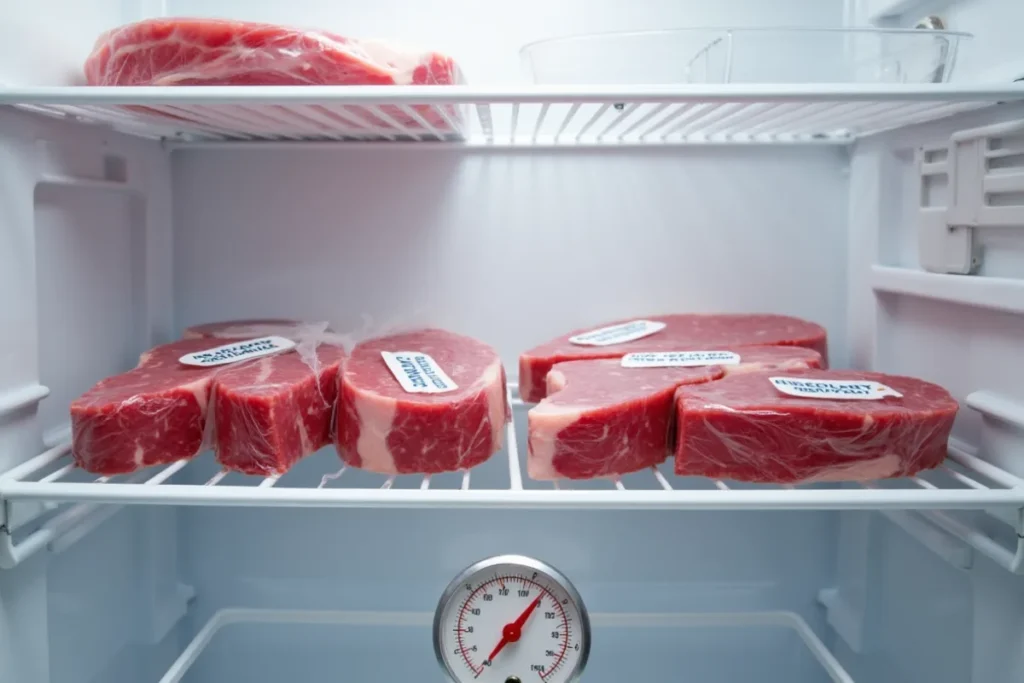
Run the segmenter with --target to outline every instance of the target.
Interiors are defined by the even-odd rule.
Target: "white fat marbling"
[[[376,394],[360,392],[354,403],[360,427],[360,432],[356,447],[356,451],[361,459],[363,469],[386,474],[398,474],[393,455],[388,448],[387,441],[397,410],[397,400]]]

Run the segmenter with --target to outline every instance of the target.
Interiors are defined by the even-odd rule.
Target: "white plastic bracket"
[[[921,184],[919,211],[919,259],[923,269],[936,273],[971,274],[981,266],[981,256],[975,244],[975,229],[990,227],[1024,227],[1024,120],[956,132],[946,145],[921,146],[916,152],[916,162]]]

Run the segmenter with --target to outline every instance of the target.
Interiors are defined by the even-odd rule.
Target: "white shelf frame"
[[[207,621],[165,673],[158,683],[180,683],[222,629],[238,624],[299,625],[329,625],[415,627],[430,628],[434,615],[428,612],[409,612],[228,608],[219,610]],[[793,631],[800,639],[834,683],[856,683],[804,619],[794,612],[775,611],[742,613],[590,613],[592,628],[676,628],[745,627],[782,628]]]
[[[228,472],[220,471],[202,485],[172,483],[171,479],[194,461],[181,460],[127,475],[101,476],[84,483],[61,481],[77,468],[70,455],[71,443],[66,439],[0,476],[0,527],[9,519],[7,505],[35,500],[51,507],[59,503],[276,507],[503,508],[588,509],[765,510],[769,509],[976,510],[1003,508],[1024,512],[1024,481],[977,456],[969,447],[954,440],[949,445],[947,462],[935,470],[880,486],[868,481],[854,488],[828,489],[781,485],[737,485],[711,479],[707,489],[675,488],[685,482],[652,467],[643,489],[631,488],[620,479],[606,479],[607,490],[574,490],[570,480],[553,481],[550,489],[525,489],[515,419],[506,424],[504,457],[507,461],[507,480],[503,487],[472,488],[472,470],[463,471],[457,488],[437,488],[429,475],[423,476],[418,488],[394,489],[395,476],[379,475],[376,487],[342,488],[337,485],[348,469],[339,462],[340,470],[324,473],[316,488],[275,487],[287,474],[264,477],[259,484],[242,486],[222,484]],[[507,396],[511,406],[523,407],[516,385],[510,384]]]
[[[70,443],[63,443],[0,476],[0,501],[10,504],[20,502],[162,505],[274,507],[489,508],[562,509],[787,510],[816,509],[824,510],[887,509],[912,510],[978,510],[1003,507],[1024,509],[1024,482],[952,444],[948,452],[949,462],[960,466],[959,470],[946,464],[928,474],[942,474],[963,484],[965,488],[942,488],[922,475],[900,480],[901,488],[880,488],[868,483],[859,488],[821,489],[766,485],[753,488],[737,488],[722,480],[713,481],[714,489],[678,489],[659,469],[648,470],[658,489],[630,489],[620,480],[607,480],[608,490],[574,490],[569,480],[554,481],[550,490],[524,490],[521,479],[505,488],[471,489],[471,471],[463,471],[460,488],[432,489],[429,474],[416,489],[393,489],[394,476],[381,475],[379,488],[329,488],[324,484],[343,475],[347,468],[326,475],[318,488],[276,488],[281,476],[266,477],[256,486],[221,485],[226,473],[220,471],[202,486],[167,483],[172,477],[191,463],[185,460],[151,468],[135,475],[102,476],[89,483],[66,483],[60,479],[75,469],[69,457]],[[506,450],[511,482],[520,469],[519,457],[512,440]],[[35,480],[34,475],[51,468],[55,469]],[[981,478],[991,479],[993,484],[982,483]]]
[[[224,485],[227,472],[219,471],[201,485],[172,483],[172,479],[194,461],[183,460],[126,475],[95,477],[91,483],[61,481],[76,470],[66,439],[0,476],[0,569],[12,568],[43,549],[58,552],[76,542],[126,505],[161,505],[328,508],[447,508],[710,510],[878,510],[941,552],[954,553],[935,534],[946,534],[977,550],[1011,573],[1024,574],[1024,481],[979,457],[969,447],[954,440],[949,443],[947,461],[937,469],[906,479],[864,483],[841,489],[805,488],[788,485],[739,485],[720,480],[705,480],[706,489],[676,488],[694,481],[677,479],[656,468],[630,476],[628,485],[620,479],[602,480],[607,489],[575,490],[570,480],[550,482],[550,488],[524,489],[515,421],[506,425],[507,480],[502,488],[473,488],[472,470],[464,471],[454,487],[438,488],[430,475],[423,476],[417,488],[394,488],[395,476],[378,475],[375,487],[341,488],[348,466],[323,474],[316,488],[276,487],[286,475],[265,477],[255,485]],[[1010,548],[942,511],[983,510],[1008,522],[1018,538]],[[53,516],[16,541],[8,526],[15,505],[32,502]],[[512,384],[507,398],[513,406],[523,406]]]
[[[970,86],[942,84],[828,84],[806,85],[769,84],[660,86],[534,86],[530,87],[410,86],[151,87],[85,87],[0,89],[0,103],[47,115],[110,126],[125,133],[167,140],[174,144],[331,141],[447,142],[469,147],[634,146],[685,144],[849,144],[862,136],[933,120],[998,103],[1024,100],[1024,84]],[[450,115],[454,106],[464,113],[461,125]],[[436,114],[429,122],[424,112]]]

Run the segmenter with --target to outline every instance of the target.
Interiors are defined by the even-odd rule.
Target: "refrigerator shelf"
[[[969,110],[1024,99],[1024,85],[979,86],[890,84],[748,85],[726,84],[671,86],[541,86],[491,88],[471,86],[331,87],[73,87],[0,90],[0,104],[52,117],[108,126],[123,133],[180,144],[201,143],[380,141],[450,143],[471,147],[534,147],[705,144],[848,144],[860,137],[895,128],[935,120]]]
[[[509,394],[514,416],[506,428],[505,449],[488,461],[468,471],[430,475],[380,475],[344,466],[330,448],[303,459],[283,476],[255,477],[220,470],[211,453],[118,476],[97,476],[75,467],[68,438],[0,476],[0,569],[16,566],[42,549],[59,552],[78,541],[126,505],[242,506],[246,507],[595,509],[648,510],[878,510],[955,564],[967,563],[972,548],[1011,573],[1024,574],[1024,480],[978,457],[969,447],[951,439],[944,465],[911,478],[854,483],[822,483],[796,486],[759,484],[674,476],[671,460],[661,466],[612,479],[542,482],[523,477],[525,455],[518,446],[525,424],[525,407],[512,383]]]
[[[455,508],[764,509],[820,509],[975,510],[1003,508],[1009,511],[1024,509],[1024,481],[969,452],[968,447],[951,440],[945,465],[911,478],[859,483],[792,485],[753,484],[673,475],[670,460],[661,466],[614,479],[543,482],[523,478],[525,454],[520,452],[518,422],[526,419],[513,384],[508,398],[515,409],[506,429],[505,449],[485,463],[465,472],[434,475],[379,475],[344,466],[333,453],[322,452],[301,461],[289,473],[261,478],[217,470],[210,453],[124,475],[97,477],[77,468],[70,455],[71,443],[66,440],[0,476],[0,502],[36,501],[51,504],[63,502],[128,504],[227,506]]]
[[[194,680],[281,680],[276,677],[290,666],[307,666],[309,658],[324,658],[323,667],[345,672],[352,680],[421,678],[436,665],[429,650],[415,645],[429,641],[433,614],[426,612],[410,612],[225,608],[214,612],[160,679],[159,683],[182,683]],[[601,647],[592,651],[587,673],[587,681],[614,681],[637,672],[637,668],[664,671],[685,662],[688,677],[705,681],[755,680],[765,667],[785,670],[784,680],[851,683],[855,681],[803,618],[795,612],[775,611],[771,612],[702,613],[590,613],[590,622]],[[723,661],[723,654],[734,650],[739,642],[743,644],[744,656]],[[638,661],[638,651],[648,657],[669,656],[666,662]],[[381,641],[390,649],[388,658],[380,658]],[[290,647],[293,638],[303,643],[303,648]],[[407,656],[392,656],[409,645]],[[377,636],[386,629],[390,637],[382,640]],[[314,643],[324,643],[322,651]]]
[[[951,444],[945,465],[911,478],[858,483],[795,485],[757,484],[674,476],[670,466],[633,473],[617,479],[548,482],[522,481],[521,465],[513,450],[494,456],[507,458],[509,473],[506,486],[473,486],[475,469],[458,473],[455,485],[437,486],[437,480],[457,475],[377,475],[359,471],[360,486],[347,486],[352,468],[324,471],[318,486],[288,486],[291,473],[263,478],[219,471],[201,483],[179,483],[176,479],[200,463],[211,464],[210,454],[144,469],[131,475],[91,476],[76,468],[70,457],[70,442],[44,452],[0,477],[0,501],[10,503],[25,501],[157,505],[281,507],[500,508],[551,509],[718,509],[949,510],[1024,509],[1024,482]],[[373,486],[365,486],[367,477],[375,479]],[[239,483],[225,483],[228,476]]]

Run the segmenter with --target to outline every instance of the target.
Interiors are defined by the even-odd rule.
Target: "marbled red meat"
[[[676,401],[678,427],[675,451],[675,473],[754,482],[786,483],[853,480],[862,481],[907,475],[938,466],[943,460],[958,404],[944,388],[915,378],[860,371],[805,370],[785,373],[785,377],[814,380],[848,380],[878,382],[899,392],[903,397],[888,396],[875,400],[794,397],[779,392],[768,379],[776,373],[759,373],[729,377],[710,384],[680,388]]]
[[[340,347],[321,344],[313,351],[300,345],[300,351],[266,357],[223,367],[215,377],[212,403],[215,426],[215,451],[217,459],[225,468],[252,474],[279,474],[285,472],[298,460],[331,443],[331,423],[337,395],[338,376],[345,354]]]
[[[827,365],[827,348],[826,331],[819,325],[789,316],[761,314],[674,314],[645,318],[648,320],[665,323],[665,328],[649,336],[632,341],[602,346],[585,346],[571,343],[570,338],[593,329],[620,323],[609,323],[571,332],[523,353],[519,360],[519,390],[524,402],[538,402],[546,395],[546,375],[555,363],[587,359],[620,358],[627,353],[651,351],[670,351],[684,349],[701,349],[710,350],[743,346],[764,345],[801,346],[817,351]]]
[[[355,347],[343,370],[339,393],[336,445],[345,463],[368,470],[386,474],[409,473],[434,473],[467,469],[483,462],[502,447],[504,426],[509,418],[504,369],[494,349],[474,339],[442,330],[431,329],[393,335],[364,342]],[[382,359],[381,351],[408,351],[428,354],[458,387],[445,393],[406,393]]]
[[[84,66],[87,84],[104,86],[263,85],[448,85],[464,82],[459,68],[451,58],[441,54],[406,49],[377,41],[348,38],[328,32],[251,22],[186,18],[155,18],[120,27],[100,35]],[[417,105],[416,111],[438,130],[451,130],[451,126],[434,108]],[[423,128],[421,123],[398,108],[390,105],[383,108],[392,119],[409,128]],[[368,127],[394,128],[387,122],[369,112],[366,116]],[[319,114],[351,128],[350,119],[338,119],[332,111],[321,107]],[[161,111],[155,113],[188,120],[188,115],[174,115]],[[454,108],[449,110],[449,119],[456,115]],[[314,118],[306,123],[317,126]]]
[[[338,371],[345,352],[340,347],[323,343],[316,337],[296,336],[296,350],[226,365],[199,367],[181,364],[180,357],[224,345],[223,339],[199,338],[187,339],[152,348],[141,356],[138,368],[103,380],[72,403],[73,453],[78,465],[97,474],[116,474],[193,457],[210,445],[226,468],[252,473],[281,473],[302,456],[330,443],[329,429],[335,403]]]
[[[181,340],[153,348],[143,354],[137,367],[131,371],[102,380],[71,404],[72,452],[77,464],[88,471],[107,475],[134,471],[140,468],[193,457],[203,448],[209,400],[213,377],[211,369],[188,366],[178,362],[181,356],[211,348],[210,340]]]
[[[547,375],[547,397],[528,412],[528,473],[531,478],[543,480],[563,478],[580,479],[623,474],[654,466],[664,461],[671,452],[674,427],[674,397],[678,387],[717,380],[726,375],[772,369],[794,369],[820,366],[821,356],[815,351],[799,347],[752,347],[714,350],[736,352],[740,357],[739,365],[712,365],[700,367],[663,367],[625,368],[620,359],[585,360],[557,363]]]

